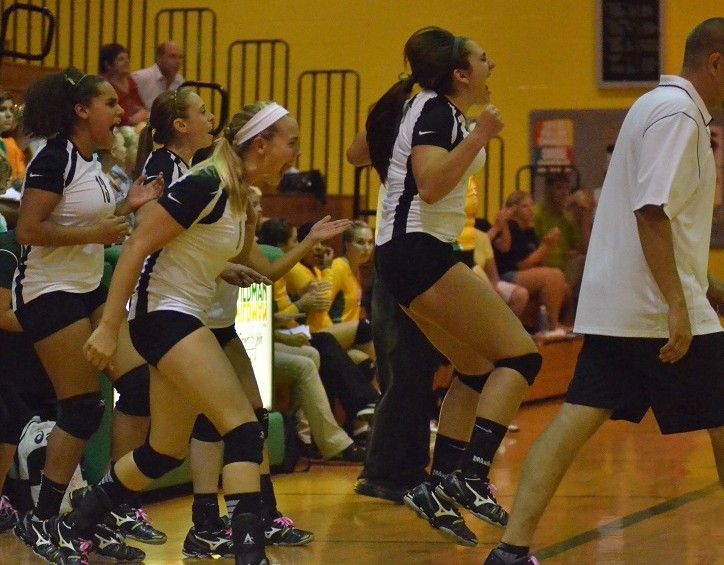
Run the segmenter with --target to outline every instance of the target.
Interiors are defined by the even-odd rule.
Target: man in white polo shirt
[[[176,90],[185,80],[179,73],[183,57],[183,51],[174,41],[168,41],[157,46],[155,54],[156,58],[153,66],[136,71],[131,75],[137,85],[144,106],[150,111],[153,102],[159,94],[167,90]]]
[[[637,100],[624,120],[603,186],[585,266],[575,327],[586,338],[564,404],[554,421],[536,442],[525,462],[511,516],[500,545],[490,555],[483,565],[531,565],[539,563],[528,553],[534,530],[566,471],[585,442],[608,418],[639,422],[651,407],[663,434],[708,429],[720,480],[724,487],[724,336],[716,313],[706,296],[718,305],[724,302],[724,284],[707,273],[707,267],[716,174],[709,129],[710,110],[724,104],[724,17],[701,22],[688,36],[681,76],[662,76],[659,86]]]

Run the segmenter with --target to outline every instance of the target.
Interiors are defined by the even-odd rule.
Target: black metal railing
[[[247,104],[260,100],[273,100],[287,107],[289,100],[289,46],[286,41],[279,39],[259,39],[257,40],[238,40],[231,43],[227,51],[227,87],[231,103],[240,108]]]

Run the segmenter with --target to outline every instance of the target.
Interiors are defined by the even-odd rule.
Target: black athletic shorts
[[[95,311],[106,302],[107,294],[107,287],[100,285],[95,290],[85,293],[77,293],[62,291],[49,292],[19,306],[15,313],[18,320],[25,333],[32,343],[36,343],[62,329],[84,318],[90,318]]]
[[[165,354],[184,338],[205,325],[199,319],[192,315],[170,310],[160,310],[138,316],[129,322],[130,336],[134,347],[147,363],[156,367]]]
[[[237,333],[234,325],[232,325],[222,328],[212,328],[211,330],[223,350],[226,344],[235,339],[239,337]]]
[[[724,426],[724,333],[718,332],[694,337],[687,355],[675,364],[662,363],[658,358],[660,349],[667,343],[666,339],[612,337],[608,336],[586,335],[566,397],[568,403],[613,411],[612,419],[639,422],[651,407],[663,434],[671,434]]]
[[[419,231],[398,236],[376,248],[375,257],[377,271],[390,293],[400,305],[408,307],[415,298],[429,289],[457,263],[458,259],[451,244],[443,242],[431,235]]]

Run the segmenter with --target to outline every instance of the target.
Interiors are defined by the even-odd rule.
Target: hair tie
[[[289,114],[287,109],[276,103],[272,103],[258,111],[248,122],[241,127],[234,137],[234,145],[238,146],[258,135],[284,116]]]
[[[461,37],[456,36],[453,41],[452,50],[451,54],[453,59],[455,59],[458,53],[460,46],[463,42],[465,40]]]
[[[74,89],[74,90],[77,89],[82,80],[88,76],[87,74],[83,74],[78,80],[75,80],[66,74],[64,74],[66,82],[70,84]]]

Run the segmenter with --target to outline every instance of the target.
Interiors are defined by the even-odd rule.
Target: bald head
[[[686,42],[683,67],[685,71],[693,71],[701,67],[712,53],[720,53],[724,57],[724,18],[712,18],[705,21],[695,27],[690,33]]]
[[[159,45],[156,49],[156,63],[164,76],[170,83],[174,80],[180,69],[183,58],[183,51],[177,44],[172,41],[168,41]]]

